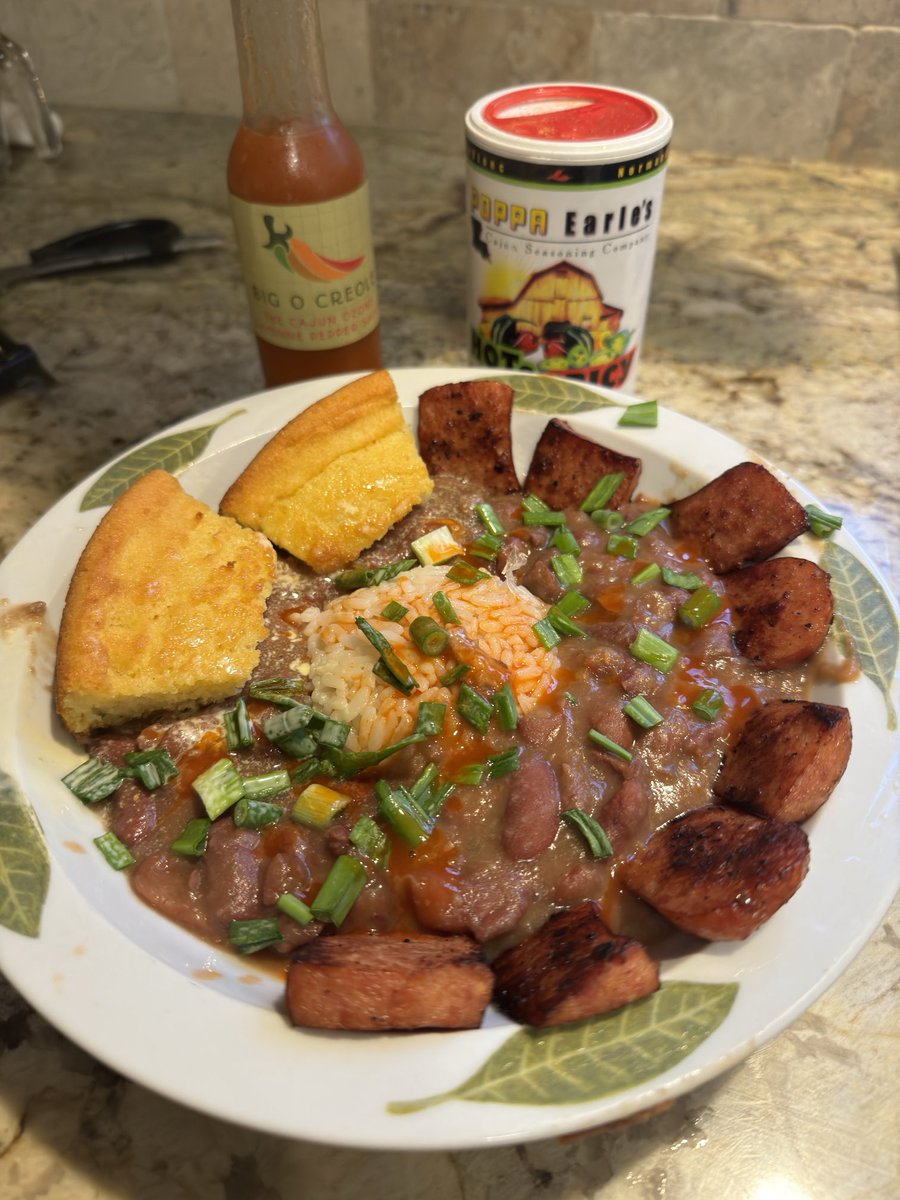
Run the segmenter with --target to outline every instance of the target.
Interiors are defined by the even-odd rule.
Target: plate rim
[[[235,1108],[220,1096],[218,1106],[184,1094],[175,1083],[125,1064],[104,1043],[103,1037],[84,1030],[65,1004],[54,1003],[46,991],[35,990],[33,973],[16,968],[28,956],[14,953],[27,939],[0,928],[0,967],[37,1011],[41,1012],[50,1023],[107,1065],[169,1098],[218,1118],[297,1139],[360,1149],[401,1149],[415,1143],[417,1149],[464,1149],[487,1145],[512,1144],[579,1131],[598,1124],[597,1109],[614,1109],[600,1118],[602,1122],[612,1121],[696,1088],[741,1061],[754,1049],[769,1041],[797,1018],[839,977],[875,932],[900,883],[900,868],[894,870],[895,879],[884,879],[879,901],[831,969],[764,1028],[730,1046],[727,1052],[692,1070],[682,1064],[674,1068],[675,1078],[669,1079],[670,1072],[615,1097],[571,1105],[519,1106],[506,1104],[503,1108],[521,1113],[538,1111],[544,1120],[510,1121],[508,1130],[485,1134],[457,1127],[461,1124],[452,1120],[443,1136],[430,1129],[425,1143],[417,1142],[415,1126],[422,1122],[393,1118],[398,1137],[386,1140],[383,1131],[369,1137],[368,1131],[356,1128],[351,1136],[320,1129],[313,1133],[290,1121],[275,1130],[269,1123],[262,1126],[244,1111],[241,1103]],[[257,430],[256,437],[281,427],[290,416],[364,372],[357,372],[250,394],[191,415],[148,436],[101,466],[62,495],[20,539],[0,565],[0,599],[20,556],[45,524],[64,517],[76,497],[129,454],[170,434],[195,427],[201,421],[210,422],[246,404],[251,416],[254,404],[264,403],[273,414],[293,404],[290,414],[282,414],[269,428]],[[388,368],[400,391],[400,383],[414,378],[429,379],[426,385],[416,384],[416,394],[435,383],[493,376],[528,376],[531,373],[481,367],[428,366]],[[660,406],[660,414],[728,445],[732,452],[765,464],[797,494],[813,502],[815,498],[801,483],[725,433],[691,417]],[[52,897],[73,912],[88,901],[80,894],[62,866],[52,872],[45,914],[46,921]],[[878,580],[897,613],[897,604],[878,566],[848,531],[842,531],[854,552]],[[577,382],[577,386],[591,394],[601,394],[612,408],[636,402],[641,398]],[[479,1115],[486,1105],[459,1101],[473,1116],[462,1127],[480,1126]],[[224,447],[208,444],[187,469],[214,457]],[[158,968],[165,966],[115,928],[115,938],[122,938],[134,951],[152,960]],[[887,772],[880,779],[872,800],[873,805],[890,786]],[[222,1003],[239,1003],[204,989],[204,997],[216,997],[211,1009]],[[81,517],[88,528],[96,514],[80,514],[76,505],[73,515],[77,523]],[[653,431],[628,430],[629,436],[640,439]],[[63,897],[60,880],[72,894]],[[101,915],[105,932],[111,928]],[[294,404],[298,392],[304,403]],[[449,1035],[423,1035],[446,1039]],[[233,433],[243,427],[236,422]],[[5,656],[0,642],[0,660]]]

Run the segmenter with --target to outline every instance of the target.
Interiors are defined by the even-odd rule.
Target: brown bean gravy
[[[662,524],[639,538],[634,559],[608,552],[609,534],[583,512],[567,512],[567,526],[580,544],[581,592],[591,606],[576,619],[585,636],[565,636],[556,648],[561,665],[557,687],[508,732],[493,719],[484,735],[461,719],[353,779],[320,781],[350,796],[350,803],[325,830],[309,829],[289,817],[300,785],[273,800],[284,808],[283,818],[261,829],[238,828],[230,811],[213,821],[204,854],[189,858],[170,849],[190,819],[205,815],[191,783],[211,764],[228,753],[221,720],[223,706],[180,719],[162,719],[138,731],[108,731],[91,739],[90,752],[117,763],[133,748],[165,747],[179,766],[179,776],[153,792],[128,779],[106,806],[109,825],[137,859],[129,873],[135,893],[158,912],[213,943],[227,945],[230,922],[278,916],[283,940],[264,954],[289,955],[293,947],[334,929],[317,921],[304,927],[277,912],[276,900],[287,891],[310,903],[339,855],[361,855],[349,842],[349,830],[366,813],[385,827],[392,847],[386,868],[363,857],[368,879],[340,932],[421,930],[472,934],[489,958],[543,923],[549,913],[590,897],[601,902],[608,924],[621,928],[614,867],[653,831],[679,812],[708,803],[722,757],[753,710],[774,697],[805,695],[812,663],[793,671],[759,671],[736,652],[724,583]],[[481,499],[492,502],[508,533],[501,551],[487,570],[506,573],[549,605],[565,592],[551,566],[553,528],[522,525],[521,496],[484,496],[459,477],[437,477],[434,494],[361,558],[362,565],[377,566],[409,556],[410,540],[445,523],[464,546],[484,533],[474,507]],[[518,769],[476,785],[456,784],[426,842],[414,849],[382,820],[373,786],[378,778],[410,784],[433,761],[443,779],[514,746],[519,748]],[[282,557],[267,615],[269,632],[254,679],[308,673],[306,645],[293,616],[311,605],[322,606],[339,593],[330,580],[315,577],[292,558]],[[679,621],[678,610],[691,593],[655,578],[636,586],[632,577],[653,561],[676,572],[693,572],[723,599],[721,611],[707,624],[696,630]],[[277,710],[266,703],[248,702],[256,734],[254,746],[229,754],[242,776],[294,764],[262,734],[262,721]],[[672,669],[661,671],[635,657],[629,648],[640,628],[647,628],[678,650]],[[595,859],[582,835],[561,814],[577,808],[599,822],[613,847],[613,856]],[[645,730],[622,710],[636,696],[644,696],[664,720]],[[718,690],[725,703],[713,721],[699,716],[690,705],[708,687]],[[606,751],[591,738],[591,729],[606,735],[630,757]],[[621,509],[626,522],[654,506],[642,499]]]

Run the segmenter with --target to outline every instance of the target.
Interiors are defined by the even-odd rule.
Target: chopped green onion
[[[658,412],[656,400],[651,400],[630,405],[624,410],[617,423],[620,426],[656,427],[658,423]]]
[[[415,731],[427,737],[437,736],[442,732],[446,715],[446,703],[433,701],[422,701],[418,707]]]
[[[328,718],[323,724],[317,735],[318,747],[329,747],[342,748],[348,739],[351,729],[350,724]]]
[[[568,617],[576,617],[590,608],[591,602],[581,593],[576,590],[568,590],[553,607]]]
[[[488,533],[503,536],[506,532],[505,528],[499,517],[492,505],[486,502],[480,502],[475,507],[475,511]]]
[[[442,563],[463,553],[463,547],[458,544],[447,525],[442,525],[411,541],[411,548],[422,566],[432,566]]]
[[[564,697],[567,702],[574,707],[578,706],[580,702],[578,698],[572,693],[568,691],[564,691]]]
[[[506,731],[513,731],[517,726],[519,716],[514,693],[510,683],[506,682],[494,694],[492,698],[492,705],[501,728]]]
[[[414,846],[420,845],[430,837],[434,827],[434,819],[412,795],[409,790],[401,785],[393,787],[385,780],[378,780],[375,785],[375,792],[379,802],[379,813],[408,843]]]
[[[257,680],[249,685],[248,694],[251,699],[270,703],[280,707],[287,708],[300,703],[308,690],[308,684],[304,679],[293,677],[273,677],[262,680]]]
[[[664,721],[663,717],[644,696],[638,695],[629,700],[623,707],[623,712],[643,728],[648,729],[660,724]]]
[[[338,927],[342,924],[365,885],[368,877],[367,869],[358,859],[348,855],[343,855],[337,858],[311,906],[312,915],[319,920],[330,922]]]
[[[165,748],[155,748],[149,750],[126,753],[124,758],[129,774],[138,779],[143,786],[149,790],[154,790],[179,774],[178,768]]]
[[[549,650],[558,645],[561,640],[561,636],[548,616],[531,626],[539,642],[545,649]]]
[[[274,804],[262,799],[257,799],[250,796],[244,796],[234,807],[233,817],[235,826],[239,828],[261,828],[277,822],[284,816],[284,811],[281,806]]]
[[[459,624],[460,620],[452,604],[449,599],[443,591],[438,591],[433,594],[432,601],[435,608],[444,624]]]
[[[409,632],[412,639],[421,652],[430,657],[435,657],[443,652],[449,640],[449,634],[428,615],[422,615],[415,618],[409,626]]]
[[[381,612],[381,617],[392,622],[399,622],[405,616],[409,609],[395,600],[391,600]]]
[[[278,919],[273,917],[244,920],[234,920],[230,922],[228,935],[231,945],[241,953],[246,955],[258,952],[269,947],[282,940]]]
[[[277,745],[285,753],[294,757],[301,758],[313,753],[316,745],[316,740],[306,731],[315,716],[325,719],[307,704],[293,703],[292,705],[266,719],[263,724],[263,731],[267,739]]]
[[[564,511],[552,510],[546,507],[542,509],[524,510],[522,516],[522,524],[527,527],[537,526],[558,527],[565,525],[566,515]]]
[[[185,856],[196,857],[200,856],[205,852],[211,821],[203,817],[190,820],[180,835],[171,845],[170,849],[174,852]]]
[[[409,669],[394,651],[388,639],[371,625],[364,617],[357,617],[355,623],[363,634],[378,651],[385,669],[397,682],[401,689],[410,691],[415,688],[416,682]]]
[[[624,517],[617,510],[605,508],[601,508],[591,512],[590,516],[592,521],[607,532],[614,532],[622,528],[624,524]]]
[[[446,800],[455,789],[453,782],[444,782],[428,794],[423,796],[419,802],[429,817],[436,819],[440,812]]]
[[[557,529],[550,541],[550,546],[559,550],[563,553],[574,555],[579,555],[582,549],[581,544],[572,532],[566,525]]]
[[[703,719],[709,721],[715,720],[723,708],[724,700],[720,693],[714,689],[708,688],[699,694],[691,704],[691,710]]]
[[[439,678],[439,683],[443,686],[450,687],[464,677],[471,669],[468,664],[460,663],[454,667]]]
[[[533,494],[527,494],[523,497],[522,504],[522,509],[523,515],[529,512],[533,514],[550,511],[549,505]]]
[[[521,747],[513,746],[504,751],[489,757],[486,763],[488,774],[491,779],[498,778],[518,770],[520,765],[520,755]]]
[[[296,896],[291,893],[283,893],[275,903],[279,911],[300,925],[305,926],[312,922],[314,918],[310,908]]]
[[[226,757],[217,761],[193,780],[193,787],[200,798],[210,820],[214,820],[239,801],[243,795],[243,780],[230,759]]]
[[[410,794],[418,803],[429,818],[436,819],[444,803],[454,789],[453,783],[445,782],[437,786],[438,769],[435,763],[429,763],[410,790]]]
[[[116,870],[121,870],[135,863],[135,858],[128,849],[112,831],[108,831],[102,835],[94,839],[94,843],[100,850],[109,865]]]
[[[667,585],[693,591],[703,586],[703,580],[699,575],[693,572],[678,572],[664,566],[661,571],[662,581]]]
[[[637,557],[638,543],[636,537],[611,533],[607,539],[606,554],[632,560]]]
[[[633,657],[648,664],[663,672],[669,671],[674,665],[678,658],[678,650],[658,636],[645,628],[641,628],[635,638],[629,646],[629,650]]]
[[[430,762],[425,767],[416,781],[409,790],[414,799],[421,801],[424,796],[430,793],[432,787],[439,775],[439,770],[437,766],[434,762]]]
[[[287,790],[291,787],[291,777],[287,769],[274,769],[254,776],[243,777],[242,781],[243,793],[242,799],[258,801],[264,801]]]
[[[666,507],[657,507],[642,514],[630,521],[626,526],[626,531],[636,536],[645,536],[658,526],[664,518],[670,515],[671,510]]]
[[[589,738],[603,749],[612,754],[628,762],[632,761],[633,755],[630,751],[599,731],[593,728],[588,731]]]
[[[722,605],[720,596],[709,587],[703,586],[693,592],[690,598],[678,608],[678,615],[682,622],[692,628],[700,628],[706,625],[720,612]]]
[[[451,566],[447,573],[447,578],[463,586],[473,586],[482,580],[490,577],[489,573],[461,560]]]
[[[555,631],[562,637],[587,637],[588,633],[557,605],[552,605],[548,611],[546,620],[550,623]]]
[[[599,859],[611,857],[614,853],[612,845],[602,825],[588,814],[576,808],[563,811],[563,819],[580,832],[586,842],[593,857]]]
[[[416,558],[406,558],[375,568],[352,568],[338,573],[331,577],[332,582],[340,591],[351,591],[363,587],[370,587],[395,578],[400,574],[415,567],[417,563]]]
[[[618,472],[604,475],[599,478],[580,506],[581,510],[592,514],[597,510],[605,508],[625,479],[624,473]]]
[[[63,777],[62,781],[76,797],[84,803],[95,803],[107,798],[115,792],[125,776],[124,772],[121,768],[92,757],[79,765]]]
[[[505,542],[504,535],[485,533],[468,547],[468,554],[489,561],[494,560]]]
[[[377,751],[350,751],[344,748],[324,747],[320,767],[323,772],[344,779],[349,779],[367,768],[379,763],[408,746],[425,740],[425,735],[415,732]]]
[[[390,844],[386,834],[371,816],[365,815],[358,819],[350,831],[349,840],[365,857],[382,866],[386,866],[390,850]]]
[[[324,785],[313,783],[307,786],[296,799],[290,814],[293,820],[309,828],[320,830],[326,829],[337,814],[350,803],[350,797]]]
[[[223,712],[223,721],[229,750],[236,750],[251,747],[254,743],[253,727],[249,719],[246,703],[242,696],[238,700],[233,709]]]
[[[302,786],[309,782],[316,774],[327,773],[327,764],[316,758],[308,758],[290,771],[291,784],[295,786]]]
[[[661,572],[660,565],[653,561],[635,573],[630,580],[631,584],[639,586],[661,576]]]
[[[486,732],[493,710],[491,702],[480,693],[467,684],[461,684],[457,697],[455,707],[458,714],[482,734]]]
[[[562,553],[551,556],[550,565],[559,582],[565,587],[575,586],[583,581],[583,570],[575,555],[568,553]]]
[[[393,687],[407,696],[411,695],[415,688],[414,684],[402,684],[391,672],[386,666],[383,660],[379,658],[374,664],[372,668],[372,673],[378,677],[381,681]]]
[[[484,763],[473,763],[466,765],[459,769],[454,777],[454,782],[461,785],[476,786],[482,782],[488,766]]]
[[[810,504],[804,507],[808,517],[810,530],[815,535],[822,538],[829,538],[833,532],[842,528],[843,521],[841,517],[829,513],[814,504]]]

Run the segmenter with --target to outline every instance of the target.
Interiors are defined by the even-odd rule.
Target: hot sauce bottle
[[[380,368],[379,312],[366,171],[359,147],[333,110],[328,87],[316,0],[232,0],[244,113],[228,158],[227,179],[239,254],[266,385],[271,386],[325,375]]]

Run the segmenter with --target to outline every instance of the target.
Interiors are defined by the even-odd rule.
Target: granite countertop
[[[452,1153],[371,1153],[329,1150],[247,1131],[180,1107],[118,1076],[57,1033],[5,982],[0,987],[0,1198],[199,1197],[271,1200],[289,1196],[521,1200],[531,1197],[728,1197],[733,1200],[895,1197],[900,1189],[900,1133],[895,1082],[898,1070],[897,905],[841,979],[787,1030],[732,1070],[648,1119],[572,1141]],[[896,277],[897,176],[872,170],[676,155],[669,168],[648,330],[638,392],[727,432],[789,472],[839,514],[898,592],[898,327]],[[0,299],[0,329],[34,348],[57,386],[26,385],[0,396],[0,556],[66,490],[110,457],[174,421],[260,389],[261,379],[234,252],[222,174],[233,124],[215,118],[67,111],[67,149],[53,164],[19,152],[0,195],[5,260],[16,261],[30,247],[114,217],[166,215],[190,233],[220,233],[227,246],[163,264],[21,284]],[[360,136],[372,181],[386,363],[392,366],[465,363],[463,150],[427,136],[371,132]]]

